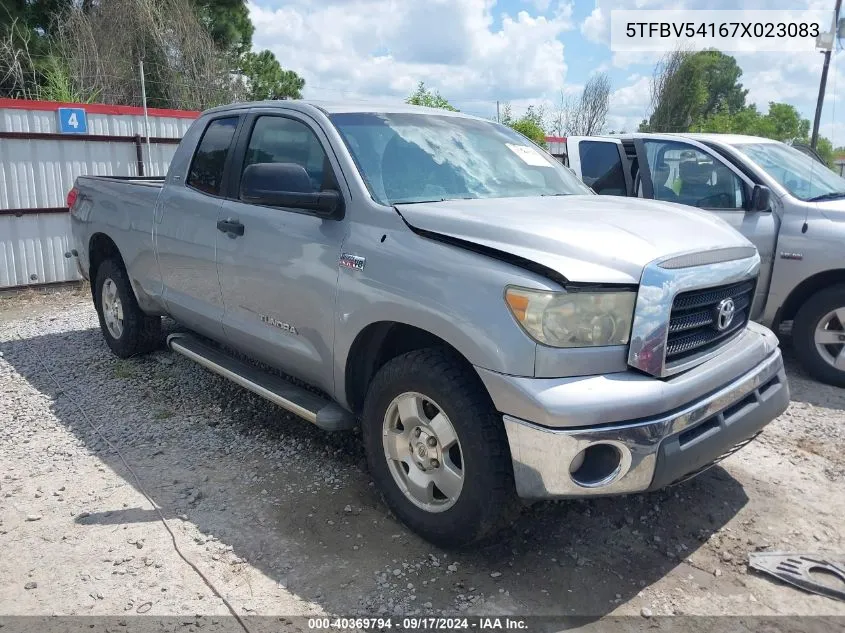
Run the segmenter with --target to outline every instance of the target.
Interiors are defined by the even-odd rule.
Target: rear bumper
[[[612,495],[639,492],[661,488],[705,467],[755,435],[768,423],[785,410],[789,401],[789,392],[780,351],[776,349],[763,361],[722,388],[685,406],[652,418],[585,427],[549,428],[508,415],[503,416],[511,450],[517,491],[522,498],[557,498]],[[586,449],[590,449],[584,468],[571,475],[571,468]],[[622,410],[626,410],[626,403],[611,391],[605,397]]]

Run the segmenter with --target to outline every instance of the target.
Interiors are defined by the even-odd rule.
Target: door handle
[[[244,225],[238,221],[228,217],[226,220],[221,220],[217,222],[217,228],[222,232],[229,234],[231,237],[244,235]]]

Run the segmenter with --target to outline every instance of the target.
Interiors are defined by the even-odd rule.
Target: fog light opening
[[[620,449],[613,445],[600,443],[588,447],[576,455],[570,464],[570,476],[575,483],[580,486],[590,488],[600,487],[608,484],[615,480],[621,470],[622,456]]]

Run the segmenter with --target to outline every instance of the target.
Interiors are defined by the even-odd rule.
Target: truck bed
[[[150,292],[155,292],[160,282],[154,254],[152,234],[156,205],[165,180],[161,177],[149,178],[105,176],[79,176],[75,184],[80,200],[72,209],[71,224],[75,239],[80,244],[90,244],[93,237],[98,234],[106,235],[119,249],[129,270],[143,272],[140,278],[132,278],[136,286]],[[79,261],[82,274],[88,277],[89,260],[83,255]]]

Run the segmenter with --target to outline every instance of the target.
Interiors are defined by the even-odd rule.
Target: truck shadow
[[[782,342],[781,347],[789,377],[791,401],[807,403],[815,407],[821,407],[830,409],[845,410],[845,388],[824,384],[811,377],[802,367],[795,356],[790,343]]]
[[[37,390],[49,398],[57,421],[107,467],[135,488],[135,481],[118,456],[82,417],[37,361],[40,356],[55,376],[75,376],[62,390],[82,405],[103,434],[118,447],[145,489],[168,519],[181,520],[214,539],[193,538],[195,530],[178,536],[191,547],[190,556],[214,578],[246,563],[289,591],[331,613],[373,615],[379,612],[518,614],[600,617],[673,571],[702,574],[683,561],[739,512],[748,500],[741,485],[719,466],[686,484],[653,494],[618,498],[534,504],[490,545],[460,552],[444,552],[417,538],[387,513],[368,477],[358,434],[326,434],[182,358],[164,351],[125,362],[112,357],[97,329],[85,329],[1,343],[4,359]],[[84,513],[71,520],[78,526],[147,523],[159,517],[145,502],[134,508],[117,507],[107,498],[92,498]],[[73,349],[72,356],[54,351]]]

